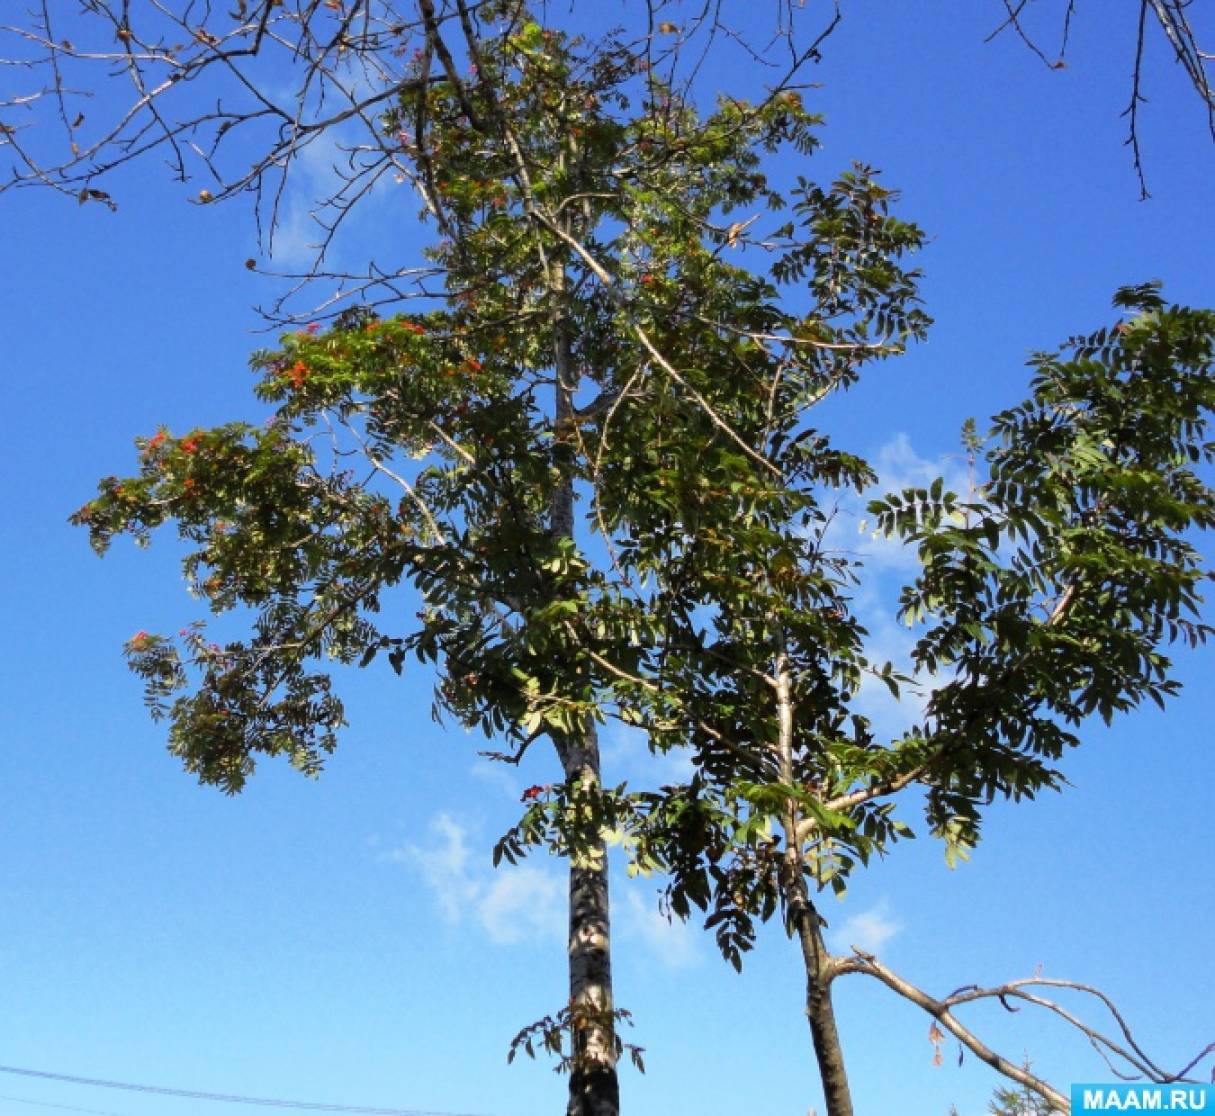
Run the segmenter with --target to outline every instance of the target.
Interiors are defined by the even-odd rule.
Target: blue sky
[[[517,815],[520,790],[554,775],[544,756],[515,773],[477,759],[478,738],[430,722],[429,676],[414,667],[400,683],[384,668],[343,678],[351,725],[319,782],[267,765],[235,800],[196,786],[166,753],[119,651],[135,629],[174,631],[195,616],[167,540],[146,553],[122,544],[102,563],[65,521],[103,475],[133,467],[132,436],[261,415],[249,393],[248,352],[266,343],[252,309],[271,289],[242,265],[256,251],[245,210],[188,205],[192,193],[148,162],[115,185],[118,213],[30,191],[3,197],[6,438],[0,446],[6,522],[0,564],[7,612],[0,775],[0,885],[7,900],[0,924],[0,1064],[221,1092],[504,1116],[560,1110],[563,1083],[543,1064],[505,1064],[510,1036],[563,1001],[561,865],[541,856],[513,873],[492,872],[489,847]],[[809,102],[827,115],[823,149],[797,171],[826,179],[859,158],[904,192],[900,210],[929,230],[923,291],[937,324],[927,345],[872,370],[863,385],[822,412],[831,433],[899,478],[957,469],[957,430],[1026,394],[1025,353],[1108,321],[1114,287],[1159,276],[1174,300],[1212,305],[1214,152],[1193,96],[1153,35],[1142,139],[1153,200],[1140,203],[1119,114],[1129,95],[1135,5],[1080,8],[1066,70],[1049,71],[1009,36],[984,46],[1000,5],[856,3],[826,49]],[[1211,651],[1178,654],[1185,693],[1165,714],[1145,709],[1108,730],[1094,724],[1065,768],[1073,786],[1034,804],[992,809],[983,846],[953,873],[930,839],[910,843],[856,881],[845,903],[827,905],[834,943],[865,943],[930,992],[1043,972],[1089,982],[1112,993],[1165,1064],[1179,1063],[1213,1038],[1212,877]],[[697,929],[668,925],[655,914],[652,883],[621,881],[616,892],[617,1000],[634,1014],[649,1073],[623,1072],[627,1112],[802,1114],[819,1102],[802,1011],[802,978],[795,950],[772,930],[736,977]],[[851,977],[836,992],[859,1113],[980,1116],[995,1081],[971,1059],[934,1068],[927,1019]],[[1045,1020],[994,1012],[972,1017],[996,1047],[1062,1083],[1103,1077],[1096,1056]],[[0,1076],[0,1116],[71,1106],[129,1115],[182,1116],[228,1108]],[[382,194],[346,249],[416,240],[413,199]],[[617,734],[606,740],[607,778],[653,778],[653,765],[636,742]],[[897,650],[904,633],[875,614],[873,634]],[[881,556],[882,589],[897,583],[899,560]],[[752,76],[717,71],[707,78],[725,88]]]

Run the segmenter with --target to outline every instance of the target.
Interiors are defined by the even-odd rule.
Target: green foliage
[[[1016,1089],[1001,1087],[996,1089],[989,1104],[988,1112],[993,1116],[1057,1116],[1057,1111],[1051,1104],[1038,1094],[1026,1087]],[[1025,1069],[1031,1069],[1027,1062]]]
[[[1129,320],[1070,342],[1062,352],[1036,355],[1032,398],[995,417],[986,484],[966,501],[935,486],[886,497],[870,506],[880,529],[918,546],[923,572],[902,594],[902,615],[911,622],[927,622],[914,654],[919,670],[948,678],[934,690],[921,733],[931,744],[923,782],[929,786],[929,816],[936,828],[973,841],[980,806],[997,795],[1019,798],[1060,783],[1056,761],[1077,739],[1075,728],[1093,712],[1106,721],[1148,698],[1159,705],[1178,689],[1162,646],[1180,641],[1193,646],[1211,633],[1199,618],[1200,586],[1208,577],[1189,532],[1215,524],[1215,496],[1193,469],[1213,459],[1206,423],[1215,399],[1211,368],[1215,313],[1165,306],[1154,284],[1120,291],[1114,302],[1137,312]]]
[[[127,648],[156,714],[169,717],[171,746],[202,780],[236,792],[262,756],[287,755],[301,770],[316,772],[343,719],[325,664],[388,662],[398,673],[409,656],[440,666],[439,705],[466,723],[509,738],[515,757],[538,735],[572,739],[591,721],[617,715],[663,732],[636,700],[636,685],[656,686],[686,715],[677,679],[703,667],[704,655],[687,642],[691,610],[710,600],[733,615],[745,613],[755,563],[776,563],[795,609],[818,598],[826,582],[797,570],[811,559],[807,541],[780,534],[785,521],[820,517],[808,487],[821,481],[858,488],[871,477],[865,465],[799,425],[801,407],[851,379],[866,356],[887,354],[925,327],[897,257],[920,244],[919,230],[887,217],[890,194],[860,169],[827,189],[800,183],[793,196],[794,221],[774,234],[775,258],[767,278],[729,262],[735,241],[722,216],[739,207],[786,205],[760,171],[765,151],[812,149],[814,119],[792,92],[755,107],[726,99],[708,115],[651,78],[639,79],[638,54],[619,42],[587,46],[529,24],[478,44],[475,82],[416,82],[382,121],[412,169],[438,237],[428,253],[444,275],[444,296],[418,313],[383,319],[357,311],[293,335],[254,359],[258,396],[278,408],[267,430],[235,425],[142,441],[139,475],[103,482],[98,497],[76,515],[101,552],[124,531],[143,544],[156,526],[171,522],[193,548],[184,566],[192,587],[214,610],[253,609],[251,637],[216,648],[195,628],[175,644],[163,638]],[[592,493],[587,525],[617,556],[605,567],[550,522],[555,493],[570,482]],[[574,416],[547,413],[558,360],[588,403]],[[393,587],[408,583],[422,596],[414,623],[403,620]],[[732,551],[739,538],[756,552],[750,570],[737,567]],[[687,572],[682,583],[654,588],[670,568]]]
[[[678,915],[705,909],[725,956],[737,966],[754,936],[754,920],[790,903],[789,856],[816,886],[844,890],[849,873],[911,832],[894,814],[894,796],[905,787],[925,790],[928,821],[953,866],[977,840],[983,807],[998,798],[1026,799],[1063,782],[1057,763],[1091,713],[1109,718],[1148,699],[1161,704],[1178,689],[1164,648],[1171,643],[1197,644],[1211,632],[1198,616],[1204,571],[1191,532],[1212,526],[1215,495],[1193,470],[1213,456],[1207,424],[1214,400],[1215,313],[1165,305],[1153,285],[1119,292],[1116,303],[1133,311],[1133,317],[1033,360],[1033,394],[1026,403],[996,416],[984,481],[962,499],[941,482],[885,496],[869,505],[879,530],[918,548],[922,572],[901,596],[902,615],[922,632],[914,651],[915,684],[929,696],[922,720],[898,739],[884,743],[849,706],[862,676],[877,674],[896,695],[909,680],[867,661],[847,597],[848,582],[859,573],[821,550],[813,498],[803,491],[796,509],[788,486],[751,506],[777,509],[758,531],[714,525],[727,539],[735,579],[728,592],[695,590],[683,633],[661,645],[671,698],[653,707],[650,735],[663,746],[694,748],[699,775],[688,788],[637,797],[648,817],[639,848],[669,871],[668,902]],[[792,700],[791,763],[782,764],[776,670],[789,671]],[[963,437],[972,456],[985,445],[971,425]],[[702,578],[726,576],[704,561],[695,567]],[[748,460],[755,484],[764,472]]]
[[[765,156],[784,147],[808,156],[818,122],[792,91],[755,106],[727,99],[705,113],[647,71],[640,51],[615,39],[590,46],[520,19],[474,45],[470,78],[429,73],[429,54],[381,123],[422,198],[442,289],[412,312],[382,319],[357,308],[255,357],[259,397],[277,408],[267,429],[236,425],[141,440],[138,474],[109,480],[75,517],[101,552],[122,532],[141,542],[169,522],[190,545],[185,574],[214,611],[251,610],[250,637],[218,647],[192,626],[177,641],[141,632],[126,648],[156,714],[169,718],[171,747],[201,780],[237,792],[262,756],[280,756],[315,774],[344,718],[330,678],[331,663],[402,667],[413,657],[438,668],[437,709],[504,741],[512,762],[542,735],[566,750],[609,717],[640,729],[654,751],[687,750],[696,772],[685,785],[605,788],[579,776],[537,791],[495,855],[512,861],[539,844],[575,859],[595,857],[605,831],[626,847],[634,872],[666,872],[668,911],[681,918],[703,910],[725,956],[738,967],[760,921],[787,907],[794,879],[842,891],[851,872],[911,833],[889,799],[905,786],[926,788],[929,823],[957,858],[977,839],[982,807],[998,797],[1025,798],[1061,782],[1056,764],[1083,721],[1175,693],[1164,644],[1207,637],[1197,612],[1202,571],[1187,532],[1212,525],[1212,494],[1193,470],[1212,456],[1207,436],[1215,314],[1166,306],[1154,285],[1119,292],[1129,320],[1036,358],[1032,398],[996,417],[984,484],[963,498],[936,484],[889,495],[871,505],[879,529],[918,548],[922,572],[901,598],[904,619],[923,628],[914,654],[919,683],[933,690],[922,721],[897,740],[881,740],[854,702],[865,677],[899,694],[909,679],[868,658],[851,598],[861,570],[825,542],[834,501],[874,483],[873,470],[812,425],[812,406],[928,330],[908,260],[924,236],[892,213],[893,193],[860,165],[827,186],[800,179],[786,197],[764,177]],[[574,524],[559,513],[571,490],[582,499]],[[970,426],[963,439],[972,456],[987,444]],[[780,210],[783,226],[755,225]]]
[[[511,1041],[507,1056],[508,1062],[513,1062],[521,1051],[534,1060],[538,1050],[555,1058],[554,1072],[567,1073],[574,1069],[577,1058],[575,1036],[590,1026],[606,1027],[614,1037],[614,1057],[618,1059],[626,1055],[637,1069],[644,1073],[644,1048],[635,1044],[623,1042],[619,1037],[621,1024],[632,1026],[632,1016],[627,1010],[619,1009],[608,1012],[596,1012],[581,1004],[571,1004],[552,1015],[547,1015],[521,1029]]]

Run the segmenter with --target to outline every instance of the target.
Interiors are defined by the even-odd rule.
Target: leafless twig
[[[1121,1011],[1107,994],[1092,986],[1078,982],[1034,976],[988,987],[966,985],[941,998],[933,997],[883,964],[871,953],[854,947],[852,956],[835,958],[835,975],[862,974],[873,978],[926,1012],[958,1041],[962,1046],[1003,1075],[1029,1089],[1065,1114],[1071,1110],[1064,1094],[1024,1066],[1011,1062],[987,1046],[971,1029],[960,1022],[954,1013],[958,1007],[986,1000],[997,1000],[1007,1011],[1018,1011],[1017,1003],[1041,1008],[1083,1035],[1103,1059],[1110,1071],[1124,1080],[1145,1080],[1161,1085],[1195,1080],[1187,1076],[1215,1051],[1215,1043],[1210,1044],[1178,1072],[1168,1072],[1144,1052]],[[1042,989],[1070,993],[1096,1001],[1112,1020],[1113,1031],[1102,1030],[1082,1019],[1075,1011],[1042,993]],[[944,1037],[933,1031],[935,1043]]]

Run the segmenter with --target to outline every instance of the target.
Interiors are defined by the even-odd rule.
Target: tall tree
[[[549,845],[570,859],[569,1001],[544,1031],[550,1045],[569,1032],[570,1114],[617,1112],[616,1060],[624,1048],[615,1026],[605,831],[632,809],[627,792],[602,786],[596,726],[609,716],[631,720],[638,677],[679,680],[682,634],[704,580],[672,585],[657,571],[699,567],[702,547],[712,548],[728,608],[741,590],[727,535],[705,534],[685,509],[705,506],[705,529],[727,514],[756,546],[775,533],[748,511],[771,490],[784,502],[776,513],[811,511],[796,482],[859,482],[864,466],[795,429],[806,406],[854,380],[863,362],[889,354],[927,325],[899,256],[920,244],[919,231],[888,214],[889,194],[862,168],[827,189],[799,182],[791,220],[766,233],[772,276],[755,275],[730,261],[762,207],[785,204],[761,171],[762,156],[786,145],[809,152],[813,121],[795,90],[779,90],[759,106],[727,99],[706,114],[651,73],[644,48],[617,38],[591,47],[544,29],[512,2],[478,9],[481,20],[502,19],[495,34],[467,33],[468,58],[458,66],[437,28],[379,124],[418,189],[437,236],[428,253],[437,284],[418,312],[383,320],[363,309],[285,338],[282,350],[258,356],[259,394],[278,408],[267,429],[242,424],[142,439],[139,475],[103,481],[99,496],[76,515],[101,551],[122,531],[140,540],[169,520],[193,546],[185,571],[215,610],[254,609],[251,638],[216,646],[198,626],[176,641],[141,632],[128,645],[155,712],[170,719],[170,747],[200,779],[237,792],[262,756],[286,755],[301,771],[317,772],[344,715],[319,659],[368,665],[381,654],[398,672],[409,654],[438,664],[440,704],[466,723],[506,737],[512,762],[541,736],[552,741],[566,778],[559,786],[532,789],[525,828],[545,820]],[[407,581],[422,594],[415,624],[403,623],[392,588]]]

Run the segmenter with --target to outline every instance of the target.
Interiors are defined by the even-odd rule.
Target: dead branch
[[[1149,14],[1154,17],[1204,108],[1208,133],[1215,142],[1215,88],[1208,68],[1215,55],[1201,48],[1187,10],[1189,0],[1139,0],[1129,102],[1122,114],[1128,121],[1127,147],[1131,147],[1133,166],[1143,200],[1149,196],[1143,162],[1140,137],[1140,108],[1148,100],[1142,91],[1145,85],[1145,47]],[[1077,0],[1067,0],[1062,16],[1058,50],[1052,58],[1026,26],[1023,18],[1029,0],[1001,0],[1006,18],[986,37],[988,43],[1009,29],[1018,37],[1029,51],[1050,70],[1063,70],[1073,20],[1077,10]]]
[[[1093,986],[1079,982],[1035,976],[988,987],[966,984],[942,998],[933,997],[883,964],[872,954],[853,946],[852,956],[834,958],[834,976],[856,973],[872,977],[930,1015],[966,1049],[1001,1074],[1028,1089],[1063,1113],[1071,1112],[1069,1102],[1062,1092],[1024,1066],[1015,1064],[990,1048],[968,1027],[961,1023],[954,1013],[957,1008],[984,1000],[995,1000],[1009,1012],[1019,1011],[1018,1004],[1035,1006],[1060,1019],[1087,1039],[1103,1060],[1110,1072],[1122,1080],[1146,1080],[1156,1084],[1197,1083],[1189,1074],[1215,1052],[1215,1042],[1207,1046],[1177,1072],[1169,1072],[1147,1054],[1134,1035],[1122,1012],[1108,995]],[[1094,1002],[1109,1018],[1105,1031],[1084,1020],[1075,1011],[1041,992],[1045,989],[1075,993]]]

